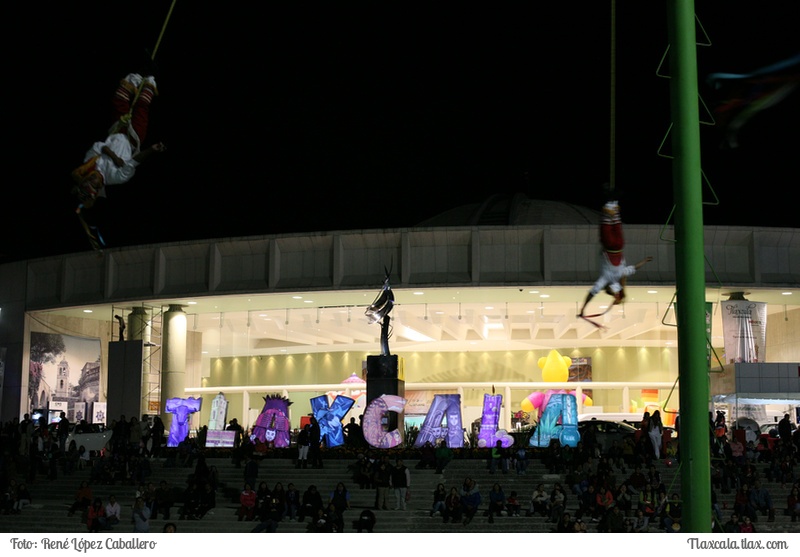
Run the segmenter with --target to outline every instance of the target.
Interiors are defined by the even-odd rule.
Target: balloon
[[[551,350],[547,357],[543,357],[538,360],[538,365],[542,370],[542,379],[546,382],[566,382],[569,378],[569,368],[572,363],[572,359],[566,356],[562,356],[555,350]]]

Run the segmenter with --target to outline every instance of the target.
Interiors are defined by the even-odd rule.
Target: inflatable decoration
[[[503,448],[510,448],[514,443],[514,438],[509,435],[506,430],[498,428],[500,413],[502,402],[502,395],[488,394],[484,394],[484,398],[480,429],[478,435],[478,447],[495,447],[497,442],[500,441]]]
[[[461,414],[461,399],[459,394],[444,395],[436,394],[415,441],[415,447],[422,447],[427,441],[436,446],[438,439],[446,439],[447,446],[451,448],[462,448],[464,443],[464,438]],[[447,421],[446,425],[442,426],[445,416]]]
[[[320,428],[320,437],[328,448],[335,447],[344,444],[344,437],[342,423],[341,421],[350,409],[356,403],[353,399],[342,395],[338,396],[334,399],[333,404],[329,406],[327,394],[310,399],[312,412],[318,423]]]
[[[547,357],[539,358],[538,365],[542,370],[543,381],[548,382],[567,382],[569,378],[569,368],[572,362],[571,358],[562,356],[555,350],[551,350]],[[538,419],[541,419],[543,413],[548,404],[550,399],[553,394],[569,394],[577,396],[577,392],[573,390],[569,392],[563,389],[556,390],[552,389],[545,392],[537,391],[532,393],[521,402],[521,410],[531,414],[535,413]],[[592,406],[593,402],[591,398],[584,394],[581,394],[583,406]]]
[[[212,400],[211,407],[211,411],[208,424],[208,429],[211,431],[220,431],[225,430],[227,417],[227,412],[228,402],[223,393],[219,392]]]
[[[168,413],[173,413],[173,418],[170,427],[167,442],[167,447],[176,447],[189,435],[189,428],[188,421],[189,415],[200,410],[202,403],[202,398],[194,398],[182,399],[175,397],[167,400],[165,410]]]
[[[399,413],[403,411],[407,400],[397,395],[384,395],[374,399],[368,406],[364,413],[363,422],[363,433],[365,438],[369,445],[376,448],[385,449],[391,448],[399,445],[402,441],[402,434],[397,428],[390,431],[386,431],[385,426],[388,420],[386,415],[390,412],[395,412]]]
[[[284,448],[290,446],[290,424],[288,407],[293,403],[279,394],[264,396],[265,404],[255,423],[252,433],[252,438],[257,438],[263,443],[272,444],[276,447]]]
[[[578,431],[577,404],[575,396],[571,394],[558,393],[552,395],[546,408],[530,440],[530,445],[537,447],[548,447],[552,439],[558,440],[562,446],[576,447],[581,436]]]

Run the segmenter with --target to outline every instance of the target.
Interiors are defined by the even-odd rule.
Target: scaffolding
[[[112,340],[142,341],[142,349],[140,415],[158,414],[160,410],[161,386],[161,359],[163,316],[163,308],[154,306],[141,305],[133,307],[112,306]]]

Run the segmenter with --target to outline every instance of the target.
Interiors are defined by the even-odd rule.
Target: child
[[[506,501],[506,504],[508,515],[516,517],[520,516],[520,505],[517,498],[517,492],[512,490],[509,496]]]

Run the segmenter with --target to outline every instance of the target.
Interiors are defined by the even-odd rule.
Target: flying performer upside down
[[[106,140],[95,142],[87,152],[82,165],[72,171],[72,177],[76,184],[72,191],[80,200],[79,210],[91,207],[98,197],[105,197],[105,186],[127,183],[133,176],[136,168],[152,152],[163,152],[165,148],[164,144],[159,142],[144,150],[140,148],[146,136],[148,124],[150,104],[157,94],[156,82],[152,76],[143,77],[135,73],[131,73],[121,80],[115,92],[113,106],[118,119],[112,126]]]
[[[71,175],[74,182],[72,193],[79,199],[76,211],[93,245],[97,249],[104,244],[95,224],[88,223],[95,218],[84,219],[83,213],[85,209],[93,209],[98,200],[106,197],[106,186],[123,184],[132,179],[138,165],[154,152],[163,152],[167,148],[160,141],[142,151],[141,147],[146,137],[149,120],[149,110],[153,99],[158,94],[154,76],[143,77],[136,73],[130,73],[120,81],[113,98],[113,108],[117,118],[104,141],[95,142],[87,152],[81,165],[72,171]]]
[[[618,201],[607,201],[603,207],[600,228],[600,239],[603,252],[602,265],[599,277],[587,295],[579,314],[580,317],[599,327],[601,326],[590,319],[604,314],[605,312],[598,314],[586,315],[585,310],[590,301],[600,292],[604,291],[615,299],[606,312],[614,306],[622,303],[625,297],[625,286],[627,277],[635,274],[637,270],[653,259],[650,255],[633,265],[627,265],[623,252],[624,240],[619,205]]]

